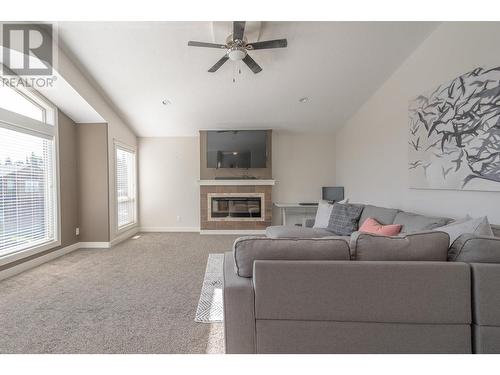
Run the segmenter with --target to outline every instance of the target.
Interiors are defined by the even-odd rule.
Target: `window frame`
[[[10,88],[37,106],[43,109],[44,113],[44,123],[23,115],[1,108],[0,109],[0,127],[13,131],[52,140],[53,144],[52,162],[53,168],[53,183],[52,198],[55,205],[54,210],[54,236],[51,240],[33,244],[25,248],[0,256],[0,266],[61,246],[61,215],[60,182],[59,144],[58,108],[54,105],[35,90],[30,88]]]
[[[138,225],[138,199],[137,168],[137,151],[136,147],[131,146],[114,139],[114,144],[113,153],[114,161],[113,165],[114,171],[114,187],[113,191],[115,208],[114,212],[115,224],[115,234],[118,235],[128,231]],[[117,151],[120,150],[134,154],[134,219],[132,223],[129,223],[122,226],[119,225],[118,216],[118,211],[119,207],[117,185],[118,176],[117,169]]]

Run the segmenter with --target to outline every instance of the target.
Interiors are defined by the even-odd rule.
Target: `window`
[[[25,97],[22,93],[18,92],[7,86],[0,86],[0,107],[10,111],[39,121],[44,123],[45,117],[45,113],[44,109],[40,106],[36,104],[27,97]]]
[[[22,93],[3,85],[0,89],[0,258],[29,250],[35,252],[44,250],[59,244],[58,238],[59,228],[56,151],[57,128],[49,123],[53,121],[54,109],[49,107],[43,100],[30,92]]]
[[[115,147],[116,186],[117,212],[117,226],[119,231],[136,223],[136,161],[135,151],[127,147],[116,144]]]

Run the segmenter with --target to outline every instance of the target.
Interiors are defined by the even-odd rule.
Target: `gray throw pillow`
[[[344,236],[348,236],[358,229],[359,219],[363,210],[364,206],[357,204],[344,204],[334,203],[332,211],[327,229],[328,230],[338,235]]]

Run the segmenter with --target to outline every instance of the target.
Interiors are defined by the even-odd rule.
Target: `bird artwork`
[[[500,67],[488,68],[478,67],[448,82],[417,96],[409,103],[408,162],[410,188],[444,189],[500,191]]]

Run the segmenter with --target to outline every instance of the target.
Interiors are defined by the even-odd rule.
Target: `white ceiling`
[[[264,68],[260,74],[254,74],[241,62],[241,74],[237,74],[236,63],[229,61],[216,73],[207,73],[208,69],[224,54],[219,49],[188,47],[187,40],[221,42],[220,37],[231,32],[230,22],[60,22],[59,37],[68,52],[91,78],[97,82],[116,108],[120,115],[135,131],[137,135],[147,137],[196,135],[199,129],[266,128],[316,132],[330,132],[343,125],[370,96],[438,24],[427,22],[268,22],[256,23],[252,35],[260,35],[260,40],[288,38],[288,48],[254,51],[249,54]],[[299,103],[298,99],[305,96],[311,99],[306,103]],[[166,98],[173,104],[166,106],[161,104]],[[231,82],[234,74],[237,83]]]

